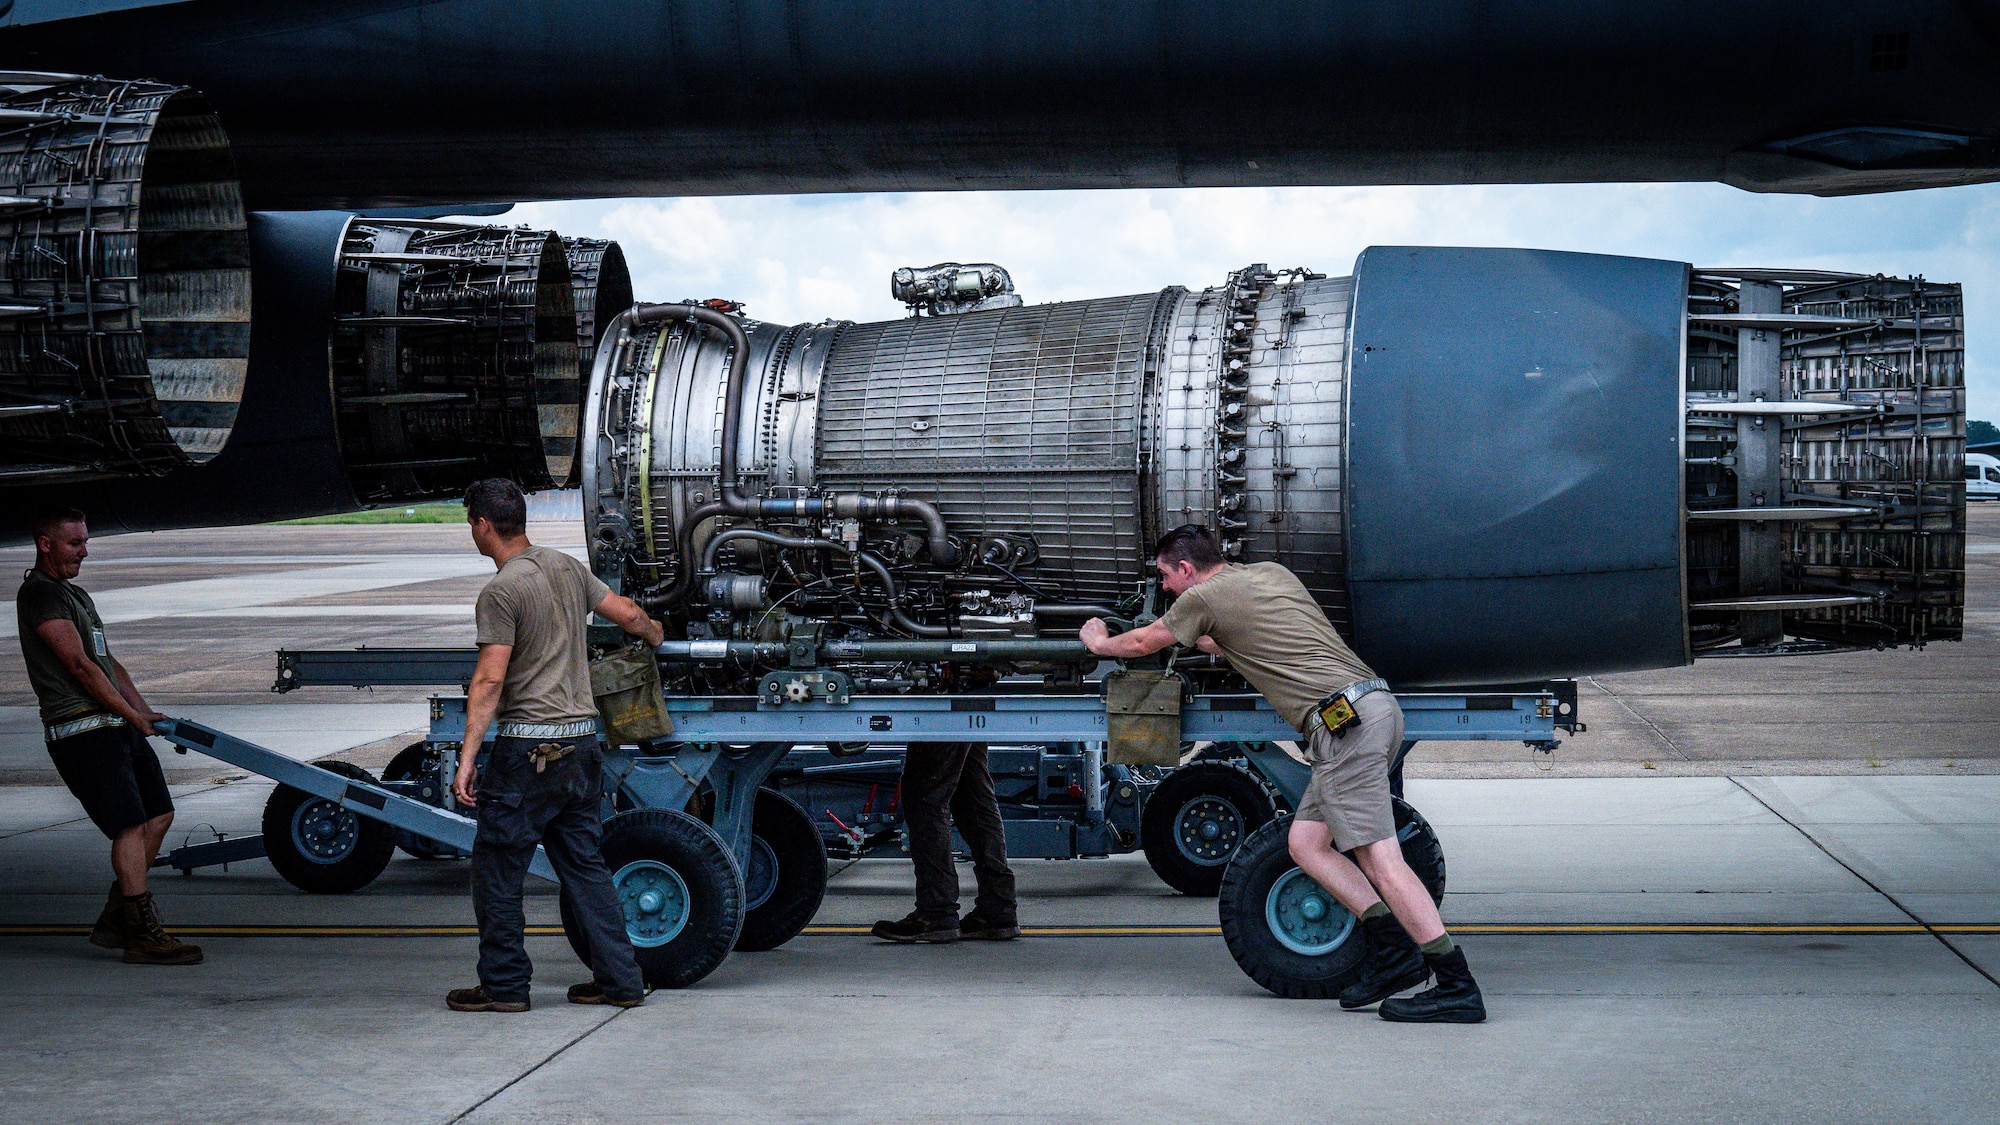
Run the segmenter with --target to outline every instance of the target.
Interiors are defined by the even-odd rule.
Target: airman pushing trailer
[[[1480,1022],[1486,1017],[1482,998],[1461,951],[1446,931],[1429,893],[1403,857],[1394,819],[1388,771],[1406,733],[1403,712],[1387,686],[1344,643],[1300,581],[1279,563],[1230,564],[1206,528],[1188,524],[1166,533],[1154,548],[1163,588],[1178,598],[1163,618],[1113,637],[1103,621],[1092,617],[1080,630],[1080,638],[1095,654],[1122,659],[1142,658],[1176,644],[1223,656],[1302,733],[1313,774],[1290,827],[1289,850],[1298,865],[1359,919],[1373,946],[1360,977],[1339,994],[1343,1009],[1378,1005],[1381,1018],[1398,1022]],[[1393,994],[1434,978],[1437,986],[1409,999],[1393,999]]]
[[[84,512],[66,507],[41,514],[35,521],[36,566],[26,573],[15,602],[24,661],[37,697],[49,754],[59,775],[96,827],[110,839],[114,877],[106,904],[88,938],[93,945],[122,951],[126,963],[180,965],[201,963],[203,951],[166,933],[147,883],[147,871],[174,818],[174,806],[157,756],[146,740],[163,716],[147,703],[110,649],[104,625],[90,596],[74,582],[88,553],[89,532]]]

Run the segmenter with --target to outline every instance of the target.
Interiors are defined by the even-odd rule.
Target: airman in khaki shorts
[[[1296,576],[1277,563],[1229,564],[1207,529],[1190,524],[1167,533],[1155,547],[1155,562],[1165,589],[1178,598],[1163,619],[1113,637],[1100,618],[1084,623],[1079,637],[1094,654],[1132,659],[1178,644],[1225,657],[1304,737],[1311,775],[1287,839],[1293,860],[1359,919],[1373,946],[1360,978],[1340,995],[1343,1009],[1378,1004],[1381,1017],[1398,1022],[1479,1022],[1485,1018],[1483,1000],[1462,952],[1445,930],[1430,894],[1403,858],[1394,825],[1388,771],[1404,737],[1404,716],[1393,694],[1349,648]],[[1435,986],[1410,998],[1391,997],[1434,978]]]

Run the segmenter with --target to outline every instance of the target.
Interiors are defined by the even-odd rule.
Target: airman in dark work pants
[[[984,743],[918,743],[907,747],[901,786],[916,885],[916,910],[901,920],[876,922],[871,931],[875,936],[898,943],[943,943],[961,940],[1009,940],[1019,935],[1014,875],[1007,861],[1005,836]],[[974,909],[962,919],[958,915],[959,885],[950,832],[954,822],[967,845],[978,886]]]
[[[479,985],[448,992],[446,1005],[456,1011],[527,1012],[532,965],[524,946],[523,883],[537,844],[544,846],[562,884],[565,901],[588,935],[593,978],[568,989],[569,1002],[632,1007],[644,1002],[643,980],[626,931],[624,914],[601,853],[602,759],[587,662],[586,623],[593,611],[653,646],[661,643],[662,627],[633,602],[610,591],[584,564],[560,551],[533,545],[525,534],[525,499],[517,486],[500,478],[471,485],[465,503],[474,545],[496,564],[497,573],[480,594],[476,609],[478,660],[468,691],[466,732],[452,789],[458,802],[478,809],[472,860],[474,908],[480,931]],[[474,768],[487,731],[498,720],[498,732],[483,776]]]

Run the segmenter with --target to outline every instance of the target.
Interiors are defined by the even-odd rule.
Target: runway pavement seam
[[[0,841],[85,822],[89,817],[80,815],[70,819],[12,832],[0,833]],[[220,788],[230,782],[217,781],[175,796],[176,801],[195,796]]]
[[[529,1077],[560,1056],[633,1008],[613,1008],[607,1016],[574,1037],[533,1065],[477,1101],[458,1114],[448,1119],[445,1125],[455,1125],[464,1120],[490,1102]]]
[[[1753,936],[1841,935],[1849,936],[2000,935],[2000,923],[1834,923],[1830,922],[1754,923],[1708,922],[1676,923],[1609,922],[1535,923],[1488,922],[1453,924],[1452,932],[1476,935],[1552,936],[1606,936],[1629,935],[1682,936],[1748,935]],[[189,924],[175,926],[175,932],[196,937],[297,937],[320,938],[365,937],[472,937],[478,934],[475,926],[454,924],[426,925],[271,925]],[[1132,925],[1028,926],[1022,930],[1027,937],[1213,937],[1222,934],[1219,925]],[[0,924],[0,938],[84,936],[91,927],[69,923]],[[867,925],[810,925],[800,932],[806,937],[862,937],[872,933]],[[559,925],[530,925],[525,929],[529,937],[559,937],[564,933]]]
[[[1779,809],[1778,804],[1791,804],[1779,794],[1772,793],[1769,799],[1738,777],[1730,776],[1730,781],[1773,815],[1794,829],[1820,851],[1908,917],[1969,968],[1999,989],[2000,979],[1980,965],[1953,943],[1942,930],[1919,916],[1876,880],[1870,878],[1859,869],[1861,865],[1841,855],[1802,824],[1803,815],[1795,819]]]
[[[1677,756],[1684,762],[1690,762],[1694,760],[1684,751],[1651,720],[1638,712],[1618,693],[1595,676],[1589,676],[1589,682],[1607,695],[1636,720],[1645,726],[1662,745]]]

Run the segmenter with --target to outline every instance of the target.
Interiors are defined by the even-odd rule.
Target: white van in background
[[[1965,457],[1966,496],[1968,501],[1983,500],[2000,500],[2000,457],[1978,453],[1968,453]]]

